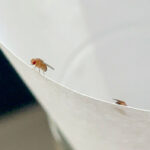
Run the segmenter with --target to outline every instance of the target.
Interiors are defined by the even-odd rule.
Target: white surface
[[[150,72],[149,68],[150,62],[149,55],[150,57],[150,23],[146,22],[142,23],[139,23],[123,27],[119,29],[110,32],[104,35],[98,35],[94,41],[90,41],[86,46],[75,55],[70,63],[67,71],[63,79],[63,83],[68,86],[73,88],[81,92],[99,99],[111,100],[111,98],[115,98],[125,100],[129,106],[146,109],[150,110]]]
[[[149,78],[150,74],[149,67],[150,61],[149,57],[150,53],[150,27],[150,10],[149,8],[150,2],[146,0],[124,0],[120,2],[119,0],[99,0],[85,1],[75,0],[43,0],[42,2],[38,0],[32,0],[28,1],[22,0],[15,0],[11,1],[7,0],[0,0],[0,41],[9,47],[14,53],[28,63],[30,63],[30,58],[39,57],[49,64],[56,68],[55,72],[51,71],[47,71],[47,75],[79,92],[83,93],[98,99],[104,99],[112,102],[112,98],[123,99],[131,106],[146,109],[150,109],[150,82]]]
[[[51,73],[50,74],[53,78],[58,80],[64,72],[66,65],[65,63],[72,53],[72,50],[76,48],[88,37],[88,33],[86,31],[85,25],[84,18],[82,14],[82,10],[80,7],[80,0],[73,1],[75,0],[43,0],[42,2],[39,0],[32,0],[28,1],[24,0],[17,0],[13,1],[5,0],[0,0],[0,40],[8,46],[20,57],[24,60],[29,63],[31,58],[38,57],[42,58],[48,63],[56,68],[55,75]]]
[[[149,7],[150,1],[144,0],[125,0],[121,1],[117,0],[95,0],[91,1],[69,0],[43,0],[42,3],[38,0],[24,1],[26,0],[15,0],[11,2],[8,0],[0,0],[0,41],[4,44],[27,63],[29,63],[30,59],[35,57],[39,57],[56,68],[55,72],[49,70],[46,74],[53,79],[62,83],[81,93],[86,94],[93,98],[82,96],[67,89],[55,83],[44,78],[40,75],[27,67],[6,51],[5,51],[21,76],[26,82],[46,110],[54,119],[76,150],[100,150],[100,148],[107,150],[134,150],[145,150],[149,149],[149,142],[150,134],[148,128],[150,120],[150,116],[149,111],[145,112],[141,111],[113,105],[100,101],[103,99],[109,101],[113,98],[123,99],[131,106],[146,109],[150,109],[150,93],[149,89],[150,82],[149,78],[150,74],[149,67],[150,61],[149,57],[150,53],[150,27],[150,11]]]
[[[107,103],[102,101],[98,101],[94,99],[81,95],[70,90],[56,83],[51,80],[47,79],[35,71],[24,64],[14,56],[6,49],[2,46],[1,46],[5,54],[16,69],[16,70],[24,80],[32,91],[36,96],[41,104],[45,109],[49,115],[51,115],[58,125],[60,129],[71,144],[75,150],[92,150],[90,149],[98,150],[102,149],[109,150],[114,150],[118,149],[125,150],[134,150],[132,149],[141,150],[145,150],[149,149],[149,145],[150,131],[148,130],[150,125],[150,112],[142,111],[120,106]]]

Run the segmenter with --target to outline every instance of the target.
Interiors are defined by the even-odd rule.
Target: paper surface
[[[40,58],[55,68],[55,71],[48,71],[46,74],[53,79],[60,82],[80,92],[98,99],[105,99],[112,102],[112,98],[116,98],[124,100],[131,106],[138,108],[146,109],[150,110],[150,82],[149,78],[150,74],[149,67],[150,61],[149,57],[150,53],[150,46],[149,42],[150,36],[150,21],[146,18],[150,18],[150,8],[149,10],[150,1],[144,0],[125,0],[120,2],[119,0],[91,0],[43,0],[42,2],[38,0],[32,0],[28,1],[24,0],[0,0],[0,41],[6,45],[10,49],[20,58],[29,64],[32,58]]]
[[[111,104],[93,99],[87,97],[74,92],[58,84],[51,80],[47,79],[40,74],[23,63],[10,52],[5,48],[1,46],[2,50],[7,57],[13,65],[18,73],[28,86],[49,115],[53,118],[62,132],[75,150],[92,150],[90,149],[98,150],[102,149],[109,150],[134,150],[132,149],[141,150],[145,150],[149,149],[149,144],[150,132],[149,128],[150,124],[150,112],[146,111],[142,111],[116,105]]]
[[[90,1],[70,0],[43,0],[42,2],[38,0],[32,0],[28,1],[22,0],[0,0],[0,41],[5,44],[8,48],[2,46],[2,50],[6,55],[22,78],[26,83],[46,111],[54,120],[62,132],[75,150],[148,150],[150,134],[149,128],[150,122],[150,112],[137,110],[125,107],[122,107],[101,101],[101,97],[107,96],[113,98],[123,99],[131,106],[148,109],[150,105],[149,96],[150,84],[149,75],[150,77],[149,64],[150,46],[149,42],[150,36],[150,23],[148,19],[150,16],[149,1],[145,0],[126,0],[122,1],[116,0],[94,0]],[[45,74],[55,80],[63,82],[70,87],[76,90],[93,97],[97,97],[98,100],[81,95],[70,90],[51,80],[47,79],[23,63],[15,57],[7,50],[9,48],[20,58],[29,64],[31,58],[39,57],[49,64],[55,67],[55,72],[50,71]]]

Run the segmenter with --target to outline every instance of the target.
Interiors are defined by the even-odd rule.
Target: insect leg
[[[36,66],[35,66],[31,69],[35,70],[36,68]]]
[[[43,74],[45,77],[45,73],[43,69]]]

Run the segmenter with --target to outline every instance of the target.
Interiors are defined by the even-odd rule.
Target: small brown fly
[[[126,102],[123,101],[118,99],[112,99],[116,101],[116,104],[121,105],[127,106]]]
[[[41,68],[41,71],[42,69],[44,73],[45,72],[47,71],[47,67],[52,68],[50,69],[55,70],[53,67],[47,64],[42,60],[39,58],[35,58],[31,59],[31,64],[34,65],[35,65],[35,67],[39,68],[39,73]]]

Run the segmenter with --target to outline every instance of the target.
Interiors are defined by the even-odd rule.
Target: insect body
[[[41,68],[42,69],[44,73],[45,72],[47,71],[47,67],[51,68],[53,70],[55,69],[51,66],[47,64],[42,60],[39,58],[35,58],[31,59],[31,64],[34,65],[35,65],[35,67],[39,68],[39,72]]]
[[[121,105],[127,106],[126,102],[123,101],[118,99],[114,99],[116,102],[116,104]]]

